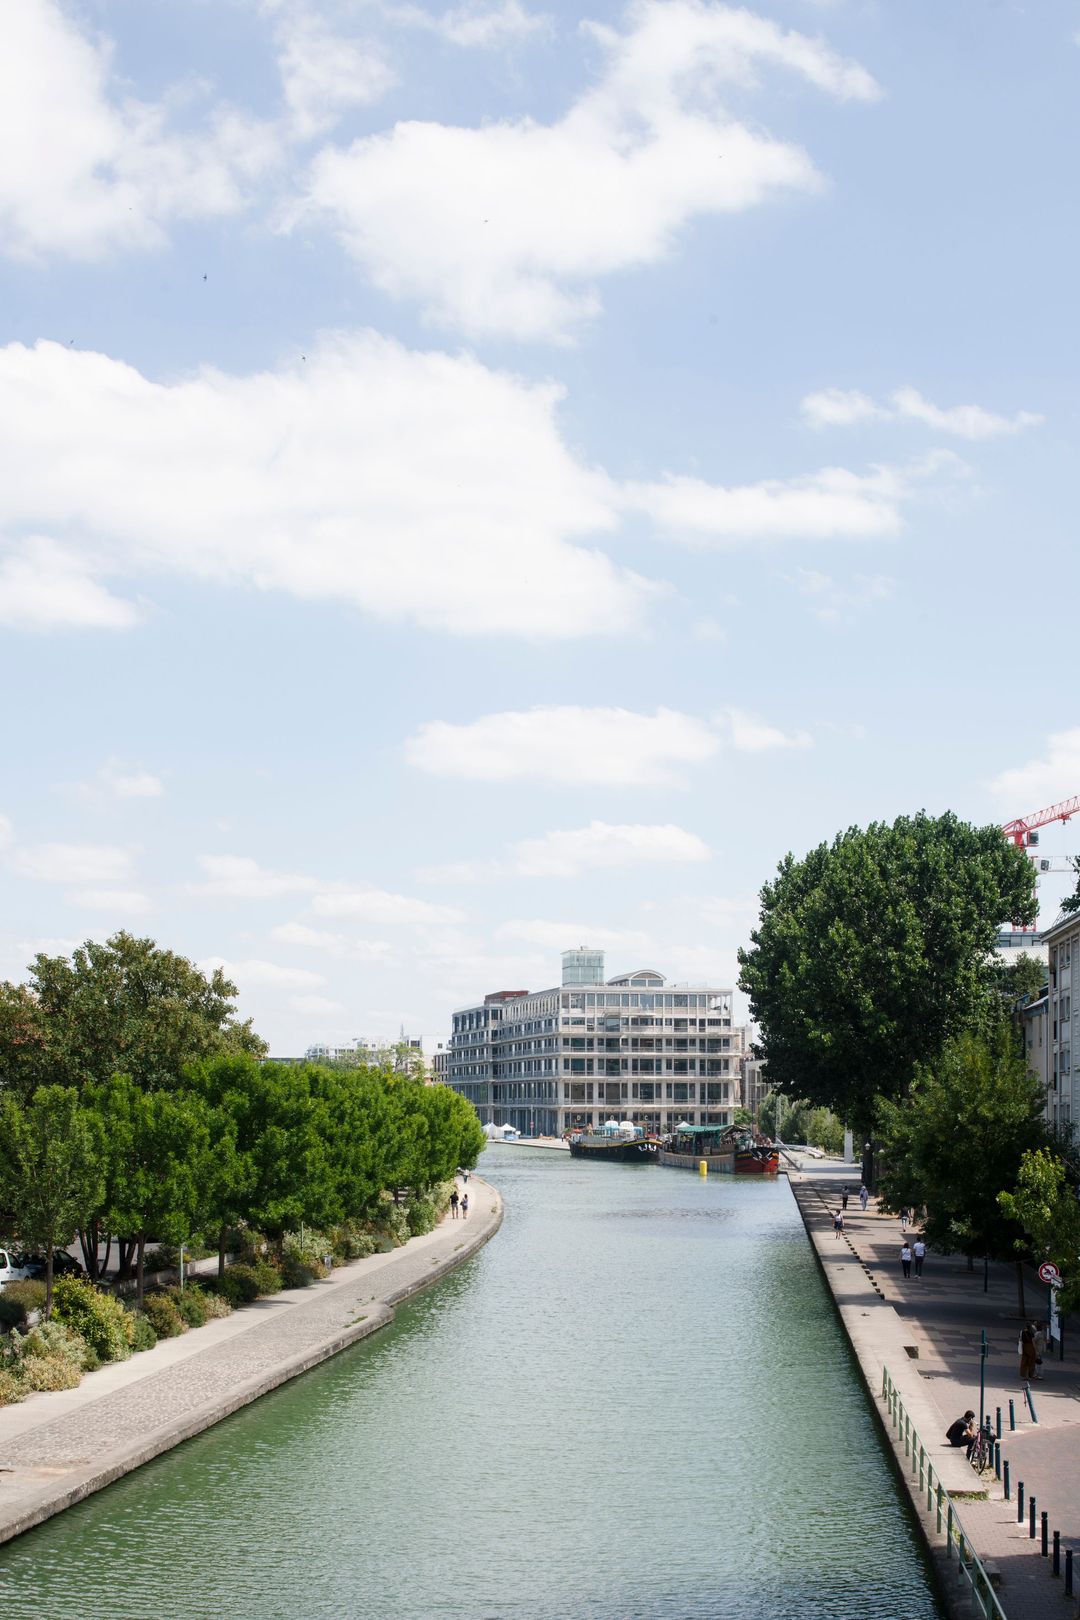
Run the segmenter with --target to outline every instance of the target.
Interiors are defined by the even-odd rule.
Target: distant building
[[[373,1041],[357,1037],[345,1045],[313,1044],[306,1049],[305,1060],[312,1062],[337,1062],[376,1066],[387,1065],[400,1068],[405,1051],[411,1057],[413,1053],[422,1058],[422,1043],[420,1039],[407,1037],[403,1034],[395,1041]]]
[[[1080,1003],[1074,1006],[1072,998],[1072,968],[1075,961],[1080,967],[1080,912],[1061,916],[1040,935],[1048,949],[1049,969],[1049,987],[1042,1047],[1046,1055],[1047,1120],[1063,1130],[1075,1132],[1080,1121],[1080,1089],[1072,1061],[1072,1052],[1080,1046]],[[1034,1013],[1028,1023],[1035,1025]]]
[[[472,1101],[483,1123],[510,1124],[525,1134],[559,1135],[571,1128],[628,1120],[655,1131],[674,1129],[678,1123],[730,1125],[737,1096],[743,1031],[732,1031],[732,989],[668,983],[662,974],[648,968],[604,980],[604,953],[580,949],[564,952],[562,985],[541,991],[502,990],[454,1013],[445,1072],[446,1083]]]
[[[753,1057],[747,1050],[741,1060],[741,1106],[756,1115],[769,1091],[769,1086],[766,1076],[764,1060]]]

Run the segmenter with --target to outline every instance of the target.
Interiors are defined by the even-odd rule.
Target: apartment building
[[[1033,1041],[1042,1036],[1043,1077],[1047,1086],[1047,1118],[1050,1123],[1075,1132],[1080,1122],[1080,1088],[1072,1061],[1072,1053],[1080,1047],[1080,1003],[1074,1004],[1072,994],[1072,971],[1074,964],[1080,967],[1080,912],[1062,915],[1040,935],[1048,951],[1049,989],[1041,1026],[1034,1008],[1026,1024]]]
[[[611,1120],[632,1121],[653,1132],[673,1129],[680,1123],[730,1125],[737,1096],[744,1031],[732,1028],[732,990],[727,988],[671,983],[653,969],[640,969],[605,981],[603,952],[582,949],[563,952],[561,985],[540,991],[500,991],[454,1013],[445,1071],[446,1083],[472,1101],[483,1123],[508,1124],[529,1135],[553,1135]]]
[[[304,1060],[317,1063],[338,1062],[372,1066],[389,1065],[395,1067],[404,1067],[403,1060],[407,1053],[410,1057],[414,1053],[422,1057],[422,1039],[407,1037],[403,1032],[397,1041],[374,1041],[362,1038],[356,1038],[344,1045],[317,1043],[307,1047]]]
[[[741,1106],[756,1116],[769,1090],[764,1060],[752,1057],[747,1049],[741,1060]]]

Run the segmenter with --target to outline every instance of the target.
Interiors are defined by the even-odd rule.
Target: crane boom
[[[1002,833],[1018,847],[1025,848],[1032,842],[1031,835],[1036,829],[1054,822],[1067,822],[1074,814],[1080,814],[1080,794],[1071,798],[1035,812],[1028,816],[1016,819],[1002,826]]]

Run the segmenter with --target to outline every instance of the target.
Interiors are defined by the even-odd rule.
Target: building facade
[[[526,1135],[552,1135],[612,1120],[633,1122],[651,1131],[668,1131],[680,1123],[730,1125],[738,1093],[743,1031],[732,1029],[732,990],[701,985],[669,984],[661,974],[646,968],[605,981],[603,952],[579,950],[563,953],[563,983],[545,991],[500,991],[454,1013],[445,1072],[446,1083],[472,1101],[483,1124],[511,1125]]]
[[[743,1056],[741,1062],[741,1106],[756,1116],[769,1090],[764,1061],[754,1057],[747,1051]]]
[[[387,1065],[403,1069],[414,1054],[422,1059],[422,1039],[406,1037],[403,1032],[397,1041],[375,1041],[359,1038],[340,1046],[318,1043],[309,1046],[305,1052],[305,1061],[317,1063],[336,1062],[375,1066]]]
[[[1080,912],[1061,916],[1040,936],[1048,951],[1049,985],[1043,1028],[1045,1079],[1047,1087],[1047,1118],[1050,1124],[1075,1133],[1080,1122],[1080,1088],[1072,1061],[1073,1053],[1080,1048],[1080,1004],[1074,1003],[1072,995],[1072,976],[1074,964],[1080,967]],[[1033,1008],[1031,1018],[1026,1021],[1029,1031],[1037,1024]]]

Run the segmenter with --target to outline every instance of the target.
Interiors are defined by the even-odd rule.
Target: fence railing
[[[962,1526],[955,1504],[944,1486],[929,1454],[908,1414],[901,1395],[886,1366],[883,1370],[882,1397],[888,1410],[894,1435],[902,1442],[904,1467],[910,1466],[912,1487],[917,1476],[920,1497],[925,1497],[926,1513],[936,1516],[936,1529],[945,1536],[947,1559],[957,1556],[957,1580],[966,1580],[979,1613],[987,1620],[1008,1620],[982,1562],[975,1552]]]

